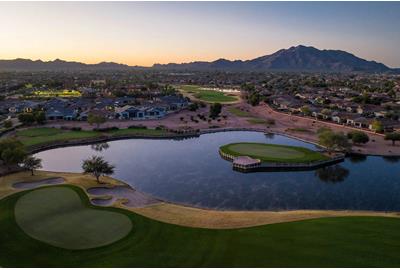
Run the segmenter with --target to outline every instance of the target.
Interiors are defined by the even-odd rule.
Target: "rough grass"
[[[188,93],[192,95],[197,99],[201,101],[212,103],[221,102],[221,103],[228,102],[234,102],[238,100],[237,96],[232,96],[225,93],[211,90],[204,90],[201,86],[191,85],[183,85],[178,87],[181,91]]]
[[[231,107],[227,109],[229,110],[228,111],[238,117],[252,117],[252,115],[248,112],[247,112],[235,107]]]
[[[93,209],[83,204],[78,194],[72,189],[65,186],[42,188],[29,192],[18,199],[15,208],[15,217],[17,223],[23,231],[33,238],[58,247],[69,249],[84,249],[102,246],[109,244],[121,239],[129,233],[132,227],[132,223],[126,215],[106,210]]]
[[[0,265],[4,267],[400,267],[400,230],[400,218],[361,217],[327,218],[262,226],[243,229],[215,230],[183,227],[155,221],[142,216],[119,209],[107,208],[107,210],[125,214],[133,222],[134,229],[124,238],[110,245],[93,249],[74,251],[58,248],[33,239],[23,232],[16,223],[14,216],[14,207],[18,199],[29,192],[22,192],[10,196],[0,201],[0,251]],[[89,204],[83,192],[75,188],[85,204]]]
[[[247,120],[250,124],[267,124],[267,121],[264,119],[256,118],[252,118]]]
[[[253,158],[259,159],[263,162],[293,163],[304,163],[325,160],[329,158],[324,155],[318,152],[307,149],[307,148],[291,146],[270,144],[254,143],[244,143],[234,143],[223,146],[219,148],[225,153],[235,156],[249,156]]]
[[[304,133],[312,133],[314,132],[310,129],[304,128],[288,128],[287,131]]]

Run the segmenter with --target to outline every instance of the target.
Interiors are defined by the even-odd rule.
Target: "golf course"
[[[288,267],[292,266],[301,267],[398,267],[400,263],[398,253],[400,246],[400,219],[387,217],[349,217],[323,218],[237,229],[206,229],[185,227],[156,221],[126,210],[110,207],[99,207],[91,205],[82,189],[69,185],[60,185],[56,187],[43,187],[13,194],[0,200],[0,230],[5,233],[0,234],[0,265],[4,267]]]
[[[243,142],[234,143],[221,146],[220,149],[223,153],[237,157],[238,156],[248,156],[255,159],[259,159],[263,162],[288,163],[305,163],[309,162],[322,161],[328,159],[328,157],[319,152],[311,150],[306,148],[293,146],[272,144],[255,143]]]
[[[20,140],[25,146],[30,147],[38,145],[44,145],[50,143],[62,142],[66,142],[75,140],[92,139],[104,137],[132,136],[164,136],[170,134],[168,131],[160,129],[134,128],[129,128],[113,130],[104,131],[82,130],[64,130],[56,128],[42,127],[36,128],[30,128],[17,131],[15,135],[16,139]]]
[[[235,102],[239,101],[239,99],[237,95],[222,92],[222,91],[211,90],[205,89],[200,86],[194,85],[180,85],[182,86],[177,86],[178,90],[182,92],[185,96],[186,95],[195,100],[201,101],[209,103],[235,103]]]

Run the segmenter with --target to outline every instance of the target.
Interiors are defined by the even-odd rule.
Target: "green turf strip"
[[[26,191],[9,196],[0,201],[0,266],[5,267],[172,267],[400,267],[400,219],[377,217],[358,217],[326,218],[261,226],[244,229],[216,230],[184,227],[158,222],[121,209],[107,208],[107,210],[127,215],[134,225],[133,230],[121,240],[107,246],[86,250],[68,250],[55,247],[33,239],[23,232],[15,222],[14,207],[19,198],[30,192]],[[87,197],[79,188],[69,187],[79,194],[85,205],[89,204]],[[94,209],[102,208],[90,206]]]
[[[21,227],[23,231],[32,237],[55,246],[70,249],[86,249],[106,245],[116,241],[122,238],[128,234],[132,227],[132,223],[128,217],[122,214],[104,210],[100,210],[88,208],[82,203],[80,197],[75,191],[65,187],[53,187],[49,188],[35,190],[21,197],[17,202],[15,208],[15,215],[17,224]]]
[[[181,85],[183,86],[178,86],[178,87],[181,91],[189,93],[194,95],[197,99],[207,102],[233,102],[238,100],[238,98],[234,96],[230,96],[225,93],[217,91],[211,90],[206,90],[200,86],[194,85]]]
[[[225,145],[220,147],[221,151],[227,154],[235,156],[248,156],[259,159],[263,162],[295,163],[301,163],[319,161],[328,159],[326,156],[318,152],[307,149],[307,148],[291,146],[270,144],[241,142],[239,143],[234,143]]]

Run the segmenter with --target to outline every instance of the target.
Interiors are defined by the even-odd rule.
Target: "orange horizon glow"
[[[247,60],[276,52],[277,50],[299,45],[313,46],[319,49],[334,49],[347,51],[367,60],[372,60],[383,63],[390,67],[400,67],[400,55],[397,48],[400,43],[400,2],[394,2],[209,2],[0,2],[0,31],[3,37],[0,43],[0,59],[9,59],[22,58],[35,60],[50,61],[57,59],[93,64],[101,62],[113,62],[135,66],[150,66],[154,64],[179,63],[198,61],[212,61],[222,58],[230,60]]]

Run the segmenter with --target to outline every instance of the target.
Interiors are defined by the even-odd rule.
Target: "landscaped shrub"
[[[119,130],[119,128],[115,126],[111,127],[99,128],[94,128],[93,131],[106,132],[108,131]]]
[[[147,129],[147,126],[141,125],[132,125],[127,128],[129,129]]]
[[[80,131],[83,129],[80,127],[72,127],[71,130],[74,131]]]

